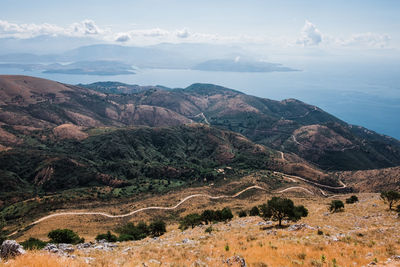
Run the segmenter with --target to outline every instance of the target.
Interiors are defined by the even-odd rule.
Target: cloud
[[[75,23],[71,25],[72,31],[72,32],[77,33],[81,35],[94,35],[99,34],[102,32],[97,25],[96,25],[94,21],[90,20],[85,20],[79,23]]]
[[[176,36],[180,38],[188,38],[190,35],[190,31],[189,33],[188,29],[185,28],[176,32]]]
[[[98,35],[103,34],[104,30],[100,29],[92,20],[85,20],[81,22],[74,23],[66,27],[62,27],[52,24],[45,23],[43,24],[18,24],[0,20],[0,37],[10,37],[19,38],[23,39],[30,38],[42,35],[48,35],[55,36],[59,35],[68,36],[77,36]]]
[[[380,34],[369,32],[365,33],[362,33],[354,34],[348,39],[342,40],[338,40],[339,44],[345,46],[362,46],[378,48],[383,48],[388,46],[391,39],[391,38],[392,37],[387,34]]]
[[[301,31],[301,36],[297,41],[296,43],[305,46],[315,46],[319,45],[322,41],[323,37],[321,33],[314,24],[307,20],[306,20],[304,25]]]
[[[123,33],[119,33],[121,34],[118,34],[115,40],[117,42],[126,42],[130,40],[131,39],[129,35],[130,34]]]

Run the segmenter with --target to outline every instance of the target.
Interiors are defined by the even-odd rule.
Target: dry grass
[[[120,243],[117,249],[109,252],[92,250],[92,251],[75,251],[76,259],[68,259],[35,252],[17,258],[16,260],[0,266],[87,266],[89,261],[91,266],[199,266],[203,263],[209,266],[224,266],[223,260],[235,255],[241,255],[250,266],[365,266],[375,260],[381,265],[389,258],[400,253],[400,220],[395,213],[391,213],[379,198],[379,194],[359,194],[360,202],[352,205],[346,205],[345,211],[333,214],[327,213],[327,203],[332,199],[312,198],[302,198],[291,195],[297,204],[304,204],[310,211],[309,217],[303,219],[300,223],[305,223],[315,228],[296,231],[271,227],[267,229],[263,229],[257,224],[263,220],[258,217],[238,218],[227,224],[219,223],[212,226],[214,230],[209,234],[205,233],[206,226],[198,227],[181,232],[176,225],[170,225],[167,233],[157,240],[149,238],[139,241]],[[222,206],[227,204],[238,209],[263,202],[271,196],[259,192],[244,199],[233,200],[229,203],[224,202],[212,203],[214,207]],[[191,208],[211,205],[209,201],[196,200],[196,203],[188,204]],[[80,230],[86,229],[87,233],[91,231],[86,221],[81,221]],[[400,261],[394,261],[384,266],[400,266]],[[55,222],[47,222],[34,228],[44,228]],[[59,221],[56,222],[67,227],[69,220]],[[323,231],[324,235],[318,235],[317,228]],[[113,226],[111,221],[106,223],[107,227]],[[341,196],[340,200],[349,196]],[[75,218],[74,223],[79,223]],[[184,243],[185,239],[190,241]]]

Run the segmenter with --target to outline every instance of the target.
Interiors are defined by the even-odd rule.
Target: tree
[[[98,241],[101,240],[106,240],[108,242],[116,242],[118,238],[117,237],[116,235],[111,234],[110,230],[109,232],[108,230],[106,234],[101,234],[97,235],[95,239]]]
[[[278,197],[274,197],[266,203],[260,206],[261,215],[265,220],[270,219],[278,221],[280,227],[282,224],[282,220],[284,219],[292,221],[298,221],[302,217],[306,217],[308,214],[308,210],[303,206],[295,206],[292,200],[285,198]]]
[[[135,240],[139,240],[144,238],[149,235],[148,234],[148,229],[147,225],[143,222],[141,222],[136,226],[131,222],[128,223],[116,229],[116,232],[120,234],[119,238],[117,239],[120,241]]]
[[[232,219],[233,217],[232,211],[228,208],[226,207],[222,209],[221,212],[221,220],[224,221],[228,221]]]
[[[256,206],[254,206],[250,211],[250,213],[249,211],[250,216],[259,216],[260,214],[259,208]]]
[[[353,195],[351,197],[346,199],[346,204],[352,204],[359,201],[357,196]]]
[[[55,229],[57,230],[53,230],[47,234],[50,239],[50,243],[63,243],[74,244],[83,243],[84,241],[84,239],[79,237],[75,232],[69,229]]]
[[[201,224],[202,222],[202,218],[199,214],[195,213],[194,213],[186,215],[182,220],[181,220],[179,228],[182,230],[184,230],[188,228],[190,225],[192,228],[192,229],[196,226]]]
[[[157,220],[151,223],[150,224],[148,228],[151,236],[156,237],[163,235],[166,231],[166,225],[164,221],[160,220]]]
[[[244,210],[242,210],[238,212],[238,215],[240,218],[245,217],[247,216],[247,212]]]
[[[400,201],[400,193],[395,191],[386,191],[381,193],[381,197],[384,201],[386,203],[389,205],[389,209],[392,210],[393,205],[397,202]]]
[[[215,217],[215,212],[212,210],[204,210],[201,216],[202,218],[202,219],[206,225],[214,221],[216,216]]]
[[[344,203],[340,200],[332,200],[330,204],[329,205],[329,211],[334,212],[340,211],[344,209]]]

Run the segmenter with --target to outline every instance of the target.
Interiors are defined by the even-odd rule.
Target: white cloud
[[[70,29],[72,29],[72,32],[81,35],[94,35],[102,33],[102,30],[91,20],[85,20],[79,23],[75,23],[71,25]]]
[[[314,46],[318,45],[322,42],[323,38],[322,34],[321,33],[314,24],[307,20],[306,20],[304,25],[301,31],[301,36],[297,41],[296,43],[305,46]]]
[[[366,33],[353,34],[349,39],[342,40],[338,40],[339,44],[345,46],[364,46],[378,48],[382,48],[387,47],[392,37],[386,34],[380,34],[368,32]]]
[[[129,35],[130,34],[123,33],[119,33],[121,34],[118,34],[115,40],[115,41],[120,42],[126,42],[130,40],[131,39]]]
[[[115,32],[111,29],[99,27],[93,20],[86,19],[80,22],[73,23],[64,27],[48,23],[38,24],[19,24],[6,21],[0,20],[0,38],[10,37],[26,39],[42,35],[79,37],[88,36],[92,37],[100,41],[124,43],[128,45],[145,45],[156,44],[162,42],[169,42],[173,43],[186,42],[232,44],[261,45],[267,47],[291,47],[300,45],[310,47],[321,46],[325,48],[350,47],[355,47],[359,48],[366,47],[380,48],[387,47],[391,39],[390,35],[367,32],[365,33],[354,34],[346,38],[340,38],[321,33],[315,24],[307,20],[301,30],[299,38],[288,36],[274,37],[260,34],[258,35],[222,35],[214,33],[209,33],[191,32],[186,28],[170,30],[160,28],[142,29],[133,29],[123,32]]]
[[[105,31],[101,29],[91,20],[85,20],[78,23],[74,23],[67,27],[62,27],[52,24],[45,23],[43,24],[18,24],[0,20],[0,37],[12,37],[24,39],[25,38],[30,38],[42,35],[52,35],[75,36],[98,35],[103,34]]]
[[[184,28],[185,29],[179,30],[176,32],[176,36],[180,38],[188,38],[190,35],[190,33],[188,29]]]

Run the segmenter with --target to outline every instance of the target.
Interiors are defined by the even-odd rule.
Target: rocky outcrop
[[[22,246],[14,240],[5,240],[2,244],[0,248],[0,257],[1,259],[5,259],[14,258],[15,257],[26,253]]]

